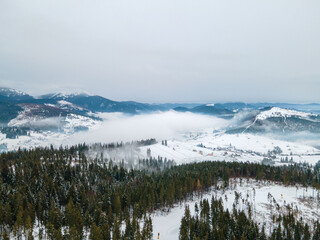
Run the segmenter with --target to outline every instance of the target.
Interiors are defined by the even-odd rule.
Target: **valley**
[[[97,185],[93,182],[87,183],[82,178],[83,184],[92,184],[91,193],[93,198],[97,200],[101,198],[99,191],[104,191],[100,184],[110,180],[115,182],[121,196],[120,204],[129,204],[122,210],[116,208],[117,195],[107,195],[113,199],[109,203],[108,217],[114,216],[112,222],[107,223],[103,220],[95,219],[96,223],[107,224],[109,230],[103,234],[128,236],[130,224],[140,225],[131,233],[144,235],[143,239],[156,239],[159,233],[162,239],[177,239],[182,235],[181,228],[186,206],[190,209],[191,219],[199,219],[199,213],[194,204],[200,205],[212,198],[221,199],[222,211],[237,211],[258,226],[255,230],[270,237],[276,232],[275,217],[285,218],[293,212],[296,219],[290,224],[300,224],[299,219],[312,228],[319,215],[319,195],[317,187],[313,188],[318,182],[317,172],[320,165],[319,133],[320,127],[320,118],[315,107],[310,111],[305,110],[308,106],[304,105],[301,110],[295,105],[286,106],[236,103],[192,105],[184,104],[179,105],[173,104],[156,105],[133,102],[115,102],[102,97],[85,94],[50,94],[36,98],[18,91],[0,91],[1,100],[0,107],[13,110],[2,115],[2,124],[0,136],[0,155],[17,154],[17,160],[22,164],[26,164],[20,156],[43,152],[31,161],[38,162],[45,169],[52,164],[59,165],[59,169],[67,168],[78,173],[71,179],[63,172],[51,172],[52,176],[56,174],[64,175],[64,191],[54,194],[60,209],[58,215],[70,214],[63,210],[69,204],[75,204],[78,212],[84,207],[76,201],[83,201],[89,196],[84,197],[83,188],[72,189],[69,182],[80,176],[96,174]],[[20,225],[20,236],[25,239],[22,229],[32,232],[34,239],[49,239],[46,235],[58,237],[74,235],[86,239],[94,238],[95,231],[102,231],[99,226],[86,222],[82,222],[83,229],[75,230],[72,222],[55,223],[58,227],[53,229],[46,225],[47,218],[39,213],[32,228]],[[126,198],[133,198],[140,189],[136,182],[130,180],[130,173],[145,178],[167,176],[162,180],[164,185],[153,185],[154,190],[147,200],[141,199],[128,203]],[[288,171],[292,174],[304,174],[309,171],[315,174],[311,181],[269,175],[271,170],[279,173]],[[215,171],[223,165],[223,171],[214,173],[219,177],[207,181],[201,173],[206,166]],[[189,175],[194,183],[186,183],[183,174],[192,166],[198,170],[197,175]],[[241,172],[237,173],[236,166],[255,169],[250,177]],[[177,179],[184,179],[172,186],[167,181],[174,173]],[[126,184],[131,184],[130,196],[123,194]],[[6,186],[14,192],[14,188],[5,176]],[[108,179],[102,180],[101,171],[109,175]],[[98,203],[89,210],[93,217]],[[78,193],[71,197],[72,201],[66,202],[74,190]],[[139,217],[133,214],[134,209],[139,209]],[[10,162],[15,169],[20,167],[14,162]],[[188,188],[188,192],[179,193],[183,188]],[[10,232],[10,238],[18,235],[14,232]],[[225,167],[233,169],[231,175]],[[142,209],[145,204],[149,205],[149,209]],[[162,199],[160,203],[154,199],[158,197]],[[179,184],[189,184],[182,188]],[[124,215],[130,216],[130,222]],[[208,172],[209,179],[213,176]],[[40,183],[34,179],[36,185]],[[78,198],[82,193],[82,200]]]

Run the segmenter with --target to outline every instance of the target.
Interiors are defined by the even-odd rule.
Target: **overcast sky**
[[[63,90],[82,90],[116,100],[133,100],[147,102],[197,102],[242,101],[251,102],[262,101],[277,102],[320,102],[320,0],[200,0],[112,0],[32,0],[28,1],[0,0],[0,86],[16,88],[34,95]]]

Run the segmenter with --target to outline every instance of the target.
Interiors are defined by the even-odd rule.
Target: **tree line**
[[[176,166],[172,164],[166,167],[160,167],[157,159],[145,159],[140,162],[154,167],[152,171],[128,169],[121,164],[116,164],[109,160],[103,162],[96,160],[88,160],[84,154],[89,147],[84,144],[80,144],[75,146],[56,149],[52,147],[27,150],[20,150],[0,154],[0,237],[7,240],[9,236],[24,236],[28,239],[33,239],[37,226],[41,235],[49,239],[83,239],[88,232],[90,239],[152,239],[152,222],[149,214],[156,210],[171,207],[176,203],[206,190],[221,181],[228,186],[229,178],[240,177],[272,180],[292,184],[299,183],[319,188],[319,169],[304,168],[297,165],[285,167],[273,167],[250,163],[224,162],[208,162],[194,163]]]
[[[288,214],[273,215],[273,231],[267,236],[264,222],[261,228],[253,218],[250,206],[247,213],[243,210],[238,210],[234,204],[231,213],[228,209],[224,209],[222,198],[216,199],[213,195],[211,202],[205,199],[200,201],[200,207],[195,203],[195,213],[192,217],[188,206],[185,207],[185,212],[180,224],[179,239],[182,240],[223,240],[227,239],[234,240],[280,240],[284,239],[291,240],[316,240],[320,239],[320,225],[319,221],[314,222],[313,226],[310,226],[304,223],[302,219],[297,219],[292,209],[287,209],[289,210]]]

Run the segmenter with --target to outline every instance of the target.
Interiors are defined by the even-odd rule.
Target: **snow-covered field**
[[[272,151],[275,147],[279,147],[282,151],[281,155],[277,155],[275,161],[275,165],[280,165],[285,164],[280,162],[281,158],[293,159],[294,162],[301,163],[306,162],[313,165],[320,160],[320,150],[308,145],[295,142],[284,141],[265,136],[249,134],[250,133],[232,134],[226,134],[222,131],[214,133],[211,129],[200,131],[187,133],[175,138],[167,139],[167,146],[161,144],[161,138],[158,143],[153,145],[142,147],[136,150],[124,151],[119,150],[111,153],[105,153],[106,158],[111,157],[114,159],[122,159],[133,158],[135,159],[147,157],[147,149],[151,148],[151,156],[157,158],[158,156],[172,160],[178,164],[209,160],[216,161],[224,161],[261,162],[266,156],[268,151]],[[46,131],[38,132],[30,131],[30,136],[20,136],[16,139],[6,139],[4,134],[0,134],[0,150],[14,150],[19,147],[24,148],[32,148],[38,146],[48,146],[52,144],[57,147],[61,145],[70,145],[75,144],[75,137],[72,135],[77,127],[86,126],[90,131],[93,129],[99,130],[99,122],[85,117],[69,115],[65,120],[64,127],[60,132],[55,131]]]
[[[152,215],[154,239],[156,239],[158,233],[160,233],[160,239],[173,240],[179,239],[179,229],[181,220],[184,214],[185,205],[189,205],[191,214],[195,214],[194,205],[197,201],[198,205],[201,199],[208,199],[210,202],[213,195],[216,199],[222,198],[224,208],[232,210],[234,203],[238,210],[243,210],[247,212],[249,204],[251,206],[253,219],[261,226],[265,224],[266,233],[269,234],[272,229],[272,214],[279,213],[286,213],[288,204],[293,209],[297,218],[302,217],[305,222],[310,224],[320,217],[320,208],[318,199],[319,195],[319,191],[312,188],[305,188],[301,186],[286,186],[277,183],[265,181],[258,181],[251,179],[247,180],[243,178],[241,184],[239,179],[231,179],[229,188],[222,190],[212,189],[210,192],[186,201],[176,206],[168,212],[158,211]],[[235,196],[235,192],[239,193],[240,197],[237,204]]]
[[[151,156],[155,157],[160,156],[169,159],[175,160],[178,164],[191,162],[208,160],[221,161],[226,161],[261,162],[267,153],[272,150],[277,146],[281,148],[282,154],[277,156],[275,160],[276,164],[280,164],[280,158],[286,158],[284,157],[292,158],[294,162],[301,163],[308,162],[306,163],[315,164],[320,158],[320,150],[310,146],[298,143],[273,139],[265,136],[256,135],[244,133],[240,134],[226,134],[222,132],[213,133],[211,130],[201,131],[203,132],[189,133],[178,139],[167,140],[167,146],[163,146],[161,142],[151,146],[142,147],[141,152],[142,156],[147,157],[147,148],[151,148]]]
[[[96,115],[104,121],[99,121],[92,118],[73,114],[69,114],[65,117],[51,119],[53,123],[46,120],[28,118],[28,112],[32,111],[33,105],[27,105],[17,118],[10,122],[9,126],[20,126],[26,124],[25,120],[36,124],[56,124],[60,131],[44,131],[38,132],[30,131],[28,136],[20,136],[16,139],[6,139],[4,134],[0,134],[0,151],[13,150],[19,148],[30,148],[38,146],[47,146],[51,144],[57,147],[61,145],[71,145],[85,142],[90,143],[97,142],[108,143],[110,138],[122,141],[140,140],[150,138],[158,138],[159,143],[133,151],[134,158],[147,158],[147,149],[151,148],[151,156],[157,158],[158,156],[172,160],[179,164],[205,160],[224,161],[260,162],[267,156],[268,152],[278,147],[283,151],[274,159],[276,165],[283,165],[280,159],[288,158],[294,162],[316,164],[320,159],[320,150],[310,145],[306,142],[295,142],[276,139],[274,135],[255,135],[250,133],[226,134],[225,130],[237,120],[227,120],[188,113],[177,113],[173,111],[133,116],[126,116],[119,113],[112,113]],[[269,110],[260,113],[256,118],[263,119],[276,116],[290,117],[298,115],[302,118],[313,116],[313,114],[273,107]],[[114,158],[132,157],[132,153],[120,151],[104,155]],[[161,144],[162,139],[167,139],[167,147]],[[79,129],[89,129],[89,131],[82,131],[75,134]],[[61,100],[59,104],[69,104],[65,101]]]

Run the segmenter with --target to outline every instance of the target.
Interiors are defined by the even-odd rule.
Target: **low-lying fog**
[[[171,111],[137,115],[127,115],[120,113],[103,113],[98,116],[104,120],[89,131],[78,132],[70,137],[70,143],[75,144],[80,142],[93,143],[99,142],[104,143],[139,140],[153,138],[160,140],[173,138],[178,139],[183,133],[200,131],[205,129],[216,130],[229,128],[235,128],[240,125],[248,125],[251,123],[245,120],[253,114],[249,112],[236,114],[234,118],[228,120],[212,116],[198,114],[187,112],[183,113]],[[270,138],[293,142],[297,142],[312,146],[319,147],[320,145],[320,138],[319,134],[308,132],[299,132],[295,133],[281,132],[273,132],[267,124],[260,127],[265,127],[265,133],[260,133]]]
[[[209,128],[214,129],[220,129],[229,125],[230,121],[216,117],[197,114],[186,112],[188,113],[181,113],[173,111],[169,111],[165,112],[161,112],[131,116],[119,113],[109,113],[99,114],[103,121],[101,124],[90,130],[85,132],[79,132],[71,137],[71,142],[77,143],[82,142],[91,143],[100,142],[104,143],[126,141],[138,140],[152,138],[161,139],[179,137],[180,134],[190,131],[198,131]]]
[[[187,112],[182,113],[173,111],[155,112],[147,114],[133,115],[128,115],[120,113],[108,113],[98,114],[102,121],[99,121],[84,117],[79,119],[75,117],[68,120],[68,127],[63,130],[65,123],[61,122],[60,118],[41,119],[37,121],[33,121],[28,125],[33,126],[39,126],[49,131],[32,132],[30,136],[22,136],[15,139],[6,139],[6,135],[2,133],[1,140],[5,145],[2,149],[14,150],[21,146],[28,148],[38,146],[47,146],[51,144],[57,147],[76,144],[84,142],[88,144],[95,143],[127,142],[155,138],[157,141],[174,139],[183,141],[183,134],[191,132],[195,133],[202,132],[209,134],[216,130],[221,130],[221,134],[225,130],[236,129],[240,126],[244,128],[252,123],[253,113],[243,111],[237,114],[231,119],[224,119],[212,116],[198,114]],[[280,131],[276,132],[271,130],[273,129],[266,123],[260,127],[266,130],[258,133],[270,139],[275,139],[290,142],[294,142],[319,148],[320,144],[320,134],[308,132],[291,132],[291,133]],[[89,131],[79,131],[75,130],[81,126],[89,127]],[[56,128],[59,127],[58,131],[51,131],[50,127]],[[250,134],[249,130],[245,133]]]
[[[318,149],[320,149],[320,135],[316,133],[314,133],[303,131],[305,132],[289,133],[285,134],[281,134],[271,133],[265,134],[266,137],[272,138],[285,141],[301,143],[302,144],[314,147]]]

